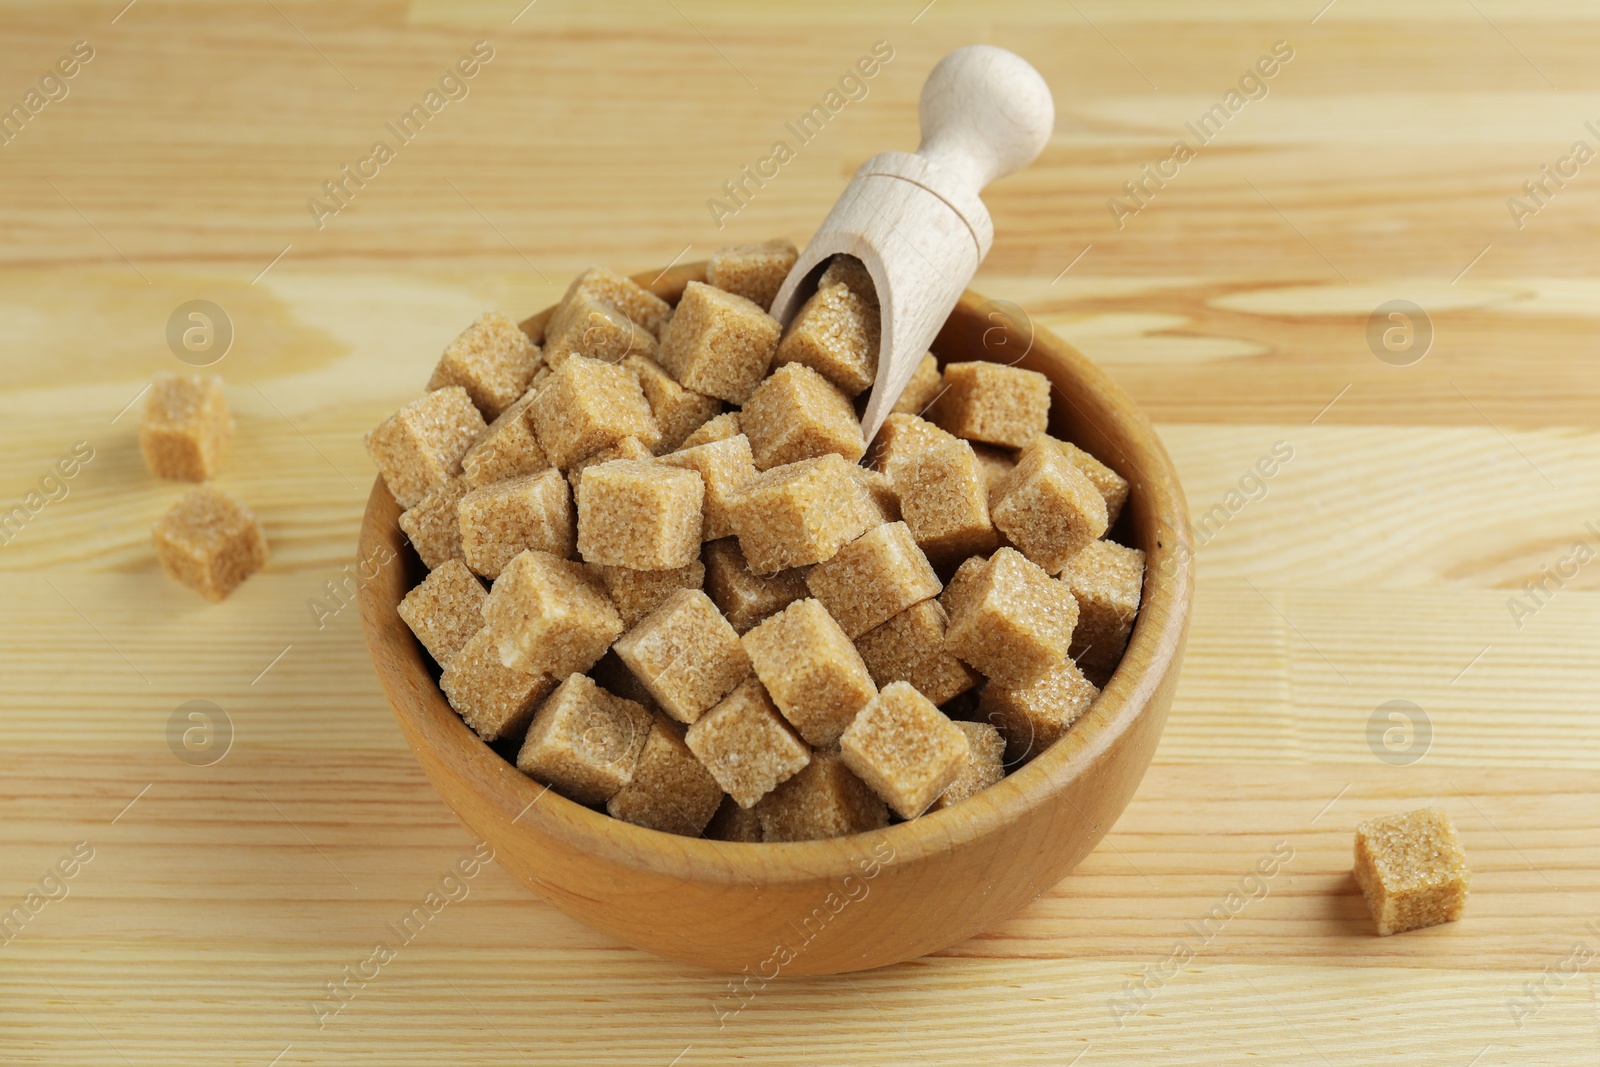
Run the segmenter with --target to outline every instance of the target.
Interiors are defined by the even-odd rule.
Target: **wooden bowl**
[[[1191,601],[1191,558],[1185,502],[1169,459],[1147,420],[1109,378],[1070,346],[968,291],[933,346],[941,359],[1013,362],[1048,376],[1056,388],[1050,432],[1079,443],[1128,478],[1133,489],[1115,534],[1148,554],[1143,604],[1124,659],[1102,695],[1064,738],[991,788],[951,808],[871,833],[813,842],[752,844],[686,838],[637,827],[568,800],[522,774],[474,734],[449,707],[438,688],[427,657],[395,609],[423,572],[395,524],[400,510],[379,478],[371,494],[360,534],[360,559],[396,559],[361,589],[361,616],[370,653],[400,725],[428,778],[470,831],[492,845],[498,862],[551,904],[585,925],[659,955],[749,976],[747,987],[783,974],[843,973],[895,963],[948,947],[1001,922],[1064,877],[1110,829],[1136,790],[1156,747],[1176,685]],[[642,283],[674,302],[690,280],[703,280],[703,264],[689,264]],[[537,337],[548,311],[523,324]]]

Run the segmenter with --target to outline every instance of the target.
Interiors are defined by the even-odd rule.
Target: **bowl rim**
[[[419,642],[402,626],[410,650],[386,647],[378,612],[394,613],[398,603],[378,603],[375,582],[361,588],[363,631],[376,668],[385,659],[432,697],[414,702],[417,685],[391,685],[385,670],[376,670],[392,708],[414,747],[424,744],[449,772],[510,823],[616,866],[662,877],[725,885],[803,882],[840,877],[856,868],[869,837],[892,848],[896,866],[947,853],[1037,809],[1085,773],[1135,725],[1181,654],[1193,589],[1187,506],[1169,456],[1149,421],[1107,374],[1065,341],[1029,323],[1028,345],[1072,365],[1074,374],[1103,396],[1128,424],[1123,434],[1135,448],[1118,448],[1140,476],[1130,479],[1130,505],[1142,497],[1152,525],[1166,535],[1147,538],[1146,578],[1140,610],[1123,659],[1145,664],[1136,675],[1120,666],[1093,705],[1058,742],[998,782],[956,806],[863,834],[811,841],[746,843],[683,837],[631,824],[572,801],[520,772],[465,724],[440,693]],[[383,544],[401,553],[412,551],[387,513],[398,513],[381,475],[376,478],[361,524],[361,551]],[[675,296],[691,281],[703,280],[705,263],[698,261],[634,279],[660,295]],[[995,302],[968,289],[956,308],[972,314]],[[521,323],[536,337],[553,307]],[[1008,315],[1003,325],[1010,332],[1016,325]],[[1110,827],[1091,826],[1102,836]]]

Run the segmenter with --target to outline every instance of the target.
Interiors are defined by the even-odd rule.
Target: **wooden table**
[[[0,912],[40,898],[0,951],[0,1062],[65,1064],[797,1063],[1368,1063],[1391,1047],[1418,1064],[1578,1063],[1595,1057],[1600,725],[1600,377],[1594,373],[1600,164],[1564,163],[1575,140],[1600,148],[1593,6],[1504,0],[1229,4],[1030,2],[763,5],[758,14],[706,0],[596,4],[538,1],[191,4],[11,3],[0,17],[0,104],[14,104],[80,40],[94,52],[0,151],[0,506],[19,504],[79,441],[94,457],[44,490],[0,555]],[[474,845],[421,777],[378,691],[344,584],[371,472],[359,435],[417,392],[445,340],[485,308],[522,314],[549,304],[590,261],[635,271],[780,233],[803,240],[866,155],[914,145],[917,89],[939,55],[975,40],[1015,48],[1040,67],[1058,98],[1057,133],[1038,164],[989,191],[998,236],[976,287],[1014,303],[1103,363],[1154,417],[1181,470],[1204,543],[1186,674],[1155,766],[1116,829],[1074,875],[1001,928],[931,958],[845,979],[781,979],[719,1027],[727,979],[624,949],[567,921],[489,863],[321,1027],[316,1006]],[[260,512],[272,543],[272,563],[223,605],[209,606],[158,573],[147,528],[181,490],[147,477],[137,452],[135,399],[156,372],[182,368],[165,339],[174,310],[194,299],[221,306],[235,335],[221,363],[239,428],[221,484]],[[1475,869],[1471,907],[1460,924],[1378,940],[1348,870],[1358,820],[1435,801],[1455,817]],[[881,40],[894,57],[804,144],[787,130]],[[409,140],[388,129],[482,40],[491,53]],[[739,204],[722,190],[782,138],[795,156]],[[192,699],[214,703],[212,748],[181,761],[182,735]],[[393,155],[335,202],[322,189],[384,139]],[[1228,94],[1280,40],[1281,61],[1228,111]],[[1208,139],[1188,161],[1164,163],[1190,124],[1209,114]],[[1293,453],[1268,480],[1250,473],[1275,448]],[[1408,324],[1374,312],[1393,299],[1417,304]],[[1244,880],[1276,848],[1274,877]]]

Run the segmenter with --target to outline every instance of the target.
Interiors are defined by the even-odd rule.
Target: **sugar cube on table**
[[[838,283],[819,288],[804,304],[789,325],[778,345],[775,356],[775,364],[799,363],[812,368],[852,398],[872,386],[877,372],[881,336],[877,303],[865,300],[846,284]]]
[[[578,487],[577,549],[586,562],[645,570],[660,570],[686,566],[699,557],[703,524],[704,483],[698,472],[649,461],[616,460],[587,468]]]
[[[763,470],[832,453],[854,463],[865,453],[865,445],[853,405],[845,394],[810,367],[795,362],[778,367],[752,392],[740,412],[740,428],[750,442],[756,467]]]
[[[1447,813],[1435,806],[1409,812],[1371,819],[1359,824],[1356,830],[1354,876],[1363,893],[1380,937],[1458,920],[1464,912],[1470,888],[1470,872],[1457,833]]]
[[[540,350],[512,319],[499,312],[488,312],[469,326],[446,347],[427,384],[429,391],[456,385],[463,388],[486,420],[496,418],[522,396],[541,361]]]
[[[922,416],[937,398],[942,388],[942,375],[936,359],[930,352],[921,359],[903,391],[890,412]]]
[[[764,309],[745,298],[699,282],[689,282],[663,333],[657,361],[686,389],[742,405],[767,372],[779,340],[780,326]]]
[[[461,471],[461,459],[488,427],[464,388],[449,386],[430,392],[402,408],[364,436],[365,447],[390,491],[402,508],[414,507],[431,490]]]
[[[699,836],[716,812],[723,798],[723,789],[685,744],[680,725],[658,715],[654,717],[629,781],[607,800],[607,812],[614,818],[659,831],[692,837]]]
[[[875,684],[881,687],[896,681],[908,681],[936,705],[944,705],[962,693],[972,689],[982,681],[982,675],[943,649],[949,619],[938,600],[928,599],[911,605],[878,626],[856,637],[855,643]]]
[[[471,488],[464,476],[453,476],[431,490],[417,505],[402,512],[398,520],[398,525],[424,564],[432,570],[447,561],[463,559],[462,536],[458,507]]]
[[[641,681],[664,712],[682,723],[693,723],[737,686],[751,671],[750,659],[739,637],[703,591],[685,589],[674,593],[613,644],[615,652],[627,667]]]
[[[487,599],[487,593],[478,578],[460,560],[449,560],[429,573],[423,581],[409,591],[399,605],[398,612],[434,660],[442,666],[447,666],[454,657],[483,626],[482,608]]]
[[[707,543],[703,549],[706,569],[706,590],[737,632],[742,634],[795,601],[810,596],[803,569],[797,568],[766,576],[755,575],[748,567],[736,539],[728,538]]]
[[[548,461],[564,471],[578,461],[631,436],[648,448],[655,448],[662,435],[635,375],[625,368],[575,354],[561,363],[541,384],[528,409],[528,417]]]
[[[611,799],[631,780],[654,723],[651,714],[639,704],[612,695],[583,674],[569,674],[537,708],[516,759],[517,769],[581,804],[601,804]]]
[[[502,665],[494,635],[486,628],[479,628],[445,665],[438,683],[453,710],[486,742],[495,742],[524,735],[538,704],[554,690],[558,681],[550,675],[527,673],[510,669]]]
[[[763,840],[759,815],[754,810],[745,808],[736,803],[731,796],[724,796],[721,804],[703,833],[706,838],[725,842],[758,843]]]
[[[1014,549],[1001,548],[972,573],[970,582],[946,606],[950,616],[945,648],[1001,685],[1025,686],[1067,659],[1079,608],[1069,589]]]
[[[1101,540],[1090,543],[1068,563],[1059,578],[1072,593],[1079,606],[1078,621],[1074,629],[1070,654],[1086,671],[1107,676],[1116,668],[1125,650],[1141,601],[1145,561],[1144,551]]]
[[[748,439],[740,434],[729,438],[679,450],[660,457],[660,464],[694,470],[700,474],[705,487],[702,517],[702,541],[711,541],[730,536],[733,532],[729,511],[732,500],[757,474]]]
[[[918,602],[938,595],[943,586],[903,521],[876,526],[841,548],[833,557],[810,568],[806,577],[808,588],[852,640]]]
[[[520,475],[536,473],[551,466],[538,442],[527,416],[534,394],[532,388],[492,421],[485,431],[462,457],[461,465],[465,482],[472,488]]]
[[[623,631],[622,622],[599,580],[579,564],[542,551],[526,550],[513,559],[498,576],[482,609],[486,624],[495,636],[503,664],[518,670],[561,677],[590,669]]]
[[[1079,551],[1105,533],[1108,524],[1104,499],[1093,483],[1048,438],[1040,436],[1023,449],[1017,466],[1005,476],[997,489],[991,520],[1015,547],[1050,574],[1058,574]]]
[[[595,266],[586,269],[573,280],[563,299],[563,304],[584,299],[593,299],[619,309],[632,320],[658,338],[673,312],[671,305],[629,278],[604,267]]]
[[[573,506],[567,482],[555,468],[547,468],[543,471],[496,482],[474,489],[463,496],[457,508],[463,559],[476,573],[494,580],[511,560],[525,550],[532,549],[564,557],[571,555],[575,541]]]
[[[888,811],[883,801],[845,765],[843,757],[836,752],[815,752],[806,766],[759,801],[754,809],[761,827],[763,840],[771,842],[815,840],[880,829],[888,825]]]
[[[712,253],[707,262],[706,279],[708,284],[746,298],[764,310],[770,311],[771,305],[788,274],[798,259],[798,250],[792,241],[782,237],[762,243],[726,246]]]
[[[653,359],[657,349],[656,337],[646,328],[636,323],[619,309],[595,299],[581,295],[565,301],[554,310],[545,325],[544,360],[555,370],[571,355],[580,355],[614,364],[636,356]]]
[[[737,436],[742,433],[739,424],[739,411],[729,411],[713,417],[693,432],[679,445],[678,450],[683,451],[694,447]]]
[[[1010,686],[991,681],[983,690],[978,707],[978,718],[996,728],[1006,741],[1006,765],[1016,765],[1038,755],[1062,736],[1087,711],[1099,694],[1099,690],[1070,659],[1064,659],[1041,676],[1025,684]]]
[[[705,565],[698,559],[682,567],[659,570],[637,570],[627,567],[600,565],[595,566],[625,626],[631,628],[657,607],[670,595],[680,590],[703,588],[706,571]]]
[[[942,810],[970,797],[1000,781],[1005,776],[1004,757],[1005,744],[997,729],[985,722],[955,721],[953,725],[964,733],[969,746],[968,758],[952,782],[931,805],[930,810]]]
[[[690,749],[737,805],[750,808],[779,784],[789,779],[810,761],[810,749],[792,732],[758,679],[752,676],[741,682],[736,688],[689,727],[684,738]]]
[[[213,476],[219,467],[232,433],[234,423],[227,404],[222,380],[219,376],[201,377],[163,373],[155,379],[146,398],[139,434],[140,449],[147,467],[153,475],[164,479],[202,482]]]
[[[727,515],[747,564],[755,574],[768,574],[829,559],[844,545],[880,522],[879,512],[848,471],[849,463],[831,454],[767,470],[745,484],[730,500]]]
[[[940,397],[930,410],[932,420],[951,433],[964,439],[1019,449],[1047,428],[1051,386],[1044,374],[996,363],[978,361],[951,363],[944,368]]]
[[[831,745],[861,710],[878,692],[858,651],[820,602],[812,598],[798,601],[754,627],[740,638],[756,674],[783,715],[812,747]]]
[[[622,364],[636,376],[661,432],[661,439],[654,450],[663,454],[678,449],[688,436],[718,414],[722,407],[722,400],[695,392],[682,386],[654,361],[637,356],[629,356]]]
[[[910,819],[922,814],[955,779],[970,757],[966,735],[923,695],[907,682],[894,682],[886,687],[854,718],[838,740],[845,764],[903,818]]]
[[[153,524],[152,533],[160,566],[168,576],[213,601],[221,601],[268,560],[268,547],[261,525],[251,511],[211,485],[200,485],[189,490]]]

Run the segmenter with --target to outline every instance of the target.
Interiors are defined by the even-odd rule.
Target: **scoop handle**
[[[1022,56],[991,45],[971,45],[955,50],[943,58],[929,74],[920,96],[919,115],[922,137],[917,155],[932,163],[965,193],[975,197],[984,186],[1033,162],[1047,144],[1055,123],[1052,95],[1042,76]]]

